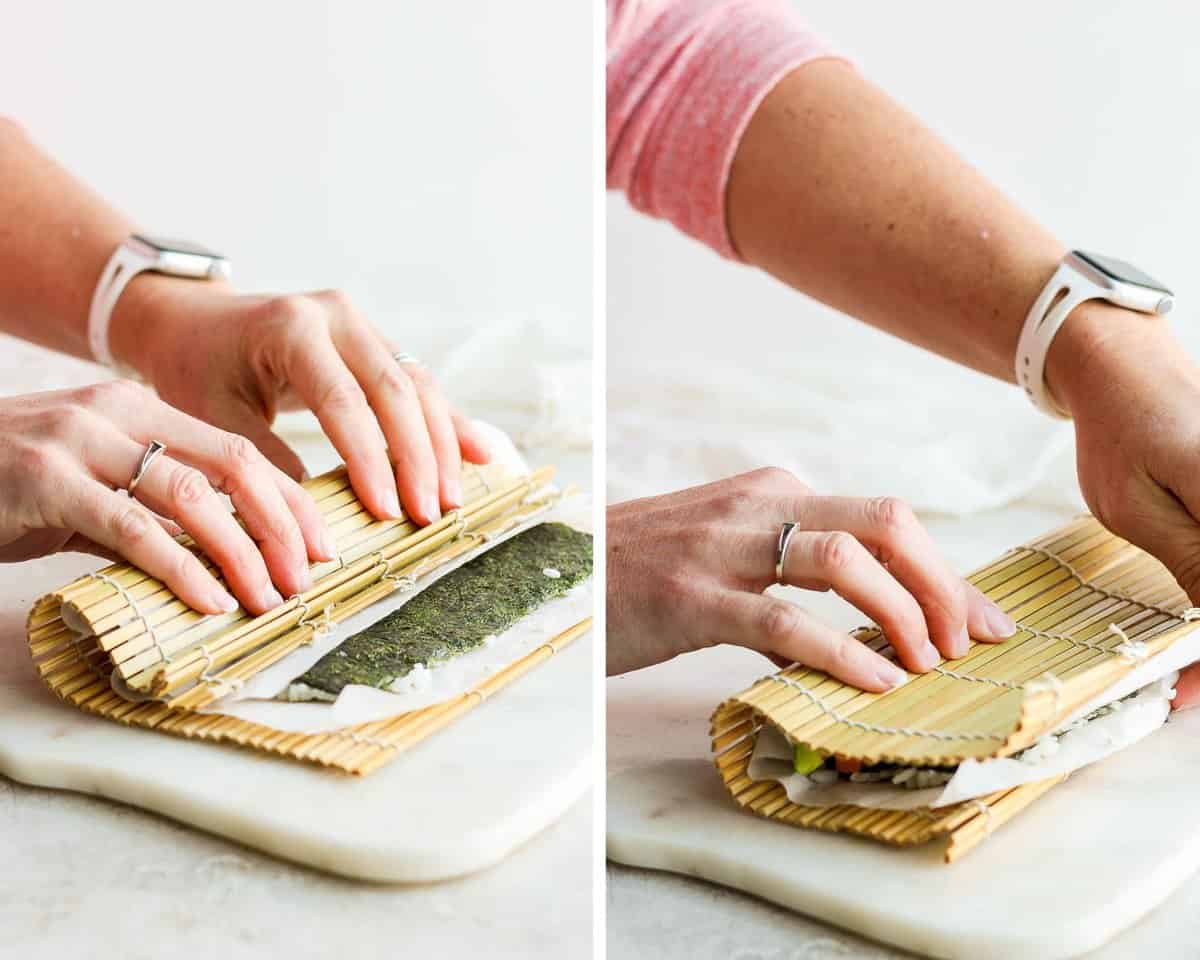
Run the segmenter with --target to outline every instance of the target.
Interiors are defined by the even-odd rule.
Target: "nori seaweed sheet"
[[[429,666],[481,647],[486,636],[499,634],[548,601],[562,595],[593,573],[592,536],[560,523],[543,523],[513,537],[440,579],[387,617],[347,639],[295,681],[336,695],[348,683],[384,688],[420,664]],[[559,570],[559,578],[544,575],[544,568]]]

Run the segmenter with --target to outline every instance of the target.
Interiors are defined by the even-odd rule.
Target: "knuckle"
[[[269,323],[277,329],[279,335],[285,338],[298,335],[305,338],[325,333],[327,329],[323,311],[314,302],[310,297],[300,294],[284,294],[272,297],[263,304],[263,315]]]
[[[365,398],[362,390],[356,381],[348,377],[343,377],[335,380],[326,387],[321,396],[317,406],[321,409],[336,413],[340,413],[361,408],[365,403]]]
[[[355,310],[352,300],[345,291],[335,288],[320,291],[317,296],[331,308],[340,314],[348,316],[354,314]]]
[[[198,471],[190,467],[178,467],[172,472],[168,482],[168,499],[175,508],[185,510],[195,506],[204,501],[210,492],[210,487],[205,477]]]
[[[892,535],[900,535],[912,529],[918,523],[915,513],[906,502],[897,497],[887,496],[868,500],[868,510],[871,520],[879,527]]]
[[[840,530],[821,534],[814,546],[815,560],[820,569],[831,571],[843,570],[853,562],[859,545],[853,536]]]
[[[148,536],[153,522],[148,514],[140,508],[132,506],[128,506],[120,508],[112,514],[110,521],[110,529],[117,542],[135,544],[144,541]]]
[[[392,362],[383,364],[378,379],[378,387],[383,392],[394,396],[407,397],[415,395],[415,385],[411,374],[402,369],[399,364]]]
[[[43,426],[47,435],[59,440],[77,439],[87,429],[92,416],[87,406],[77,400],[53,407],[45,413]]]
[[[226,433],[222,439],[222,451],[225,462],[237,473],[260,465],[263,458],[257,447],[247,438],[237,433]]]
[[[265,303],[265,311],[278,321],[289,324],[303,322],[311,316],[310,304],[305,296],[294,294],[284,294],[272,297]]]
[[[772,490],[793,490],[798,487],[804,487],[791,471],[777,466],[767,466],[752,471],[744,476],[749,483],[756,488]]]
[[[129,379],[116,379],[88,385],[76,391],[76,402],[85,407],[106,407],[142,401],[150,393],[146,387]]]
[[[836,676],[844,676],[852,672],[854,665],[854,657],[850,644],[854,642],[836,633],[832,633],[824,642],[822,653],[822,668],[826,672]]]
[[[721,533],[718,525],[710,522],[702,522],[687,525],[681,528],[679,532],[685,546],[692,554],[705,554],[718,545],[721,539]]]
[[[713,505],[713,511],[718,517],[728,518],[740,516],[752,510],[758,499],[752,491],[742,486],[738,485],[719,493]]]
[[[691,578],[677,575],[669,575],[663,579],[660,585],[660,597],[665,607],[672,608],[691,603],[695,588]]]
[[[762,609],[760,624],[760,628],[764,638],[770,645],[791,640],[801,627],[802,617],[800,610],[795,605],[783,600],[772,600]]]

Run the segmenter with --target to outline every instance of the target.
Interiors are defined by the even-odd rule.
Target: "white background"
[[[757,271],[727,262],[668,226],[632,212],[622,196],[610,195],[608,207],[609,496],[619,498],[705,480],[770,462],[781,463],[831,493],[897,493],[923,509],[962,512],[1001,505],[1021,495],[1074,499],[1068,435],[1062,435],[1010,389],[921,352],[814,303]],[[1170,3],[937,4],[809,3],[795,5],[865,72],[967,156],[982,172],[1054,230],[1066,244],[1108,252],[1136,263],[1174,288],[1180,303],[1173,324],[1193,352],[1200,344],[1194,325],[1200,293],[1194,270],[1196,210],[1200,210],[1200,124],[1195,120],[1200,81],[1193,54],[1200,16],[1195,6]],[[1037,470],[1014,463],[1045,458]]]
[[[247,289],[343,288],[406,349],[435,361],[445,345],[488,324],[534,321],[525,345],[535,360],[541,339],[553,337],[557,356],[589,352],[592,280],[591,22],[585,3],[380,3],[207,2],[175,4],[124,1],[115,3],[41,2],[10,10],[0,34],[0,111],[19,119],[39,143],[148,230],[197,240],[232,257],[237,284]]]

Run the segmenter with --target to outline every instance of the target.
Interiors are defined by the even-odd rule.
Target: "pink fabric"
[[[787,73],[814,59],[835,55],[827,41],[811,31],[783,0],[608,0],[607,77],[607,187],[624,191],[634,208],[670,222],[727,258],[740,259],[730,239],[725,210],[726,187],[735,152],[747,124],[764,97]]]

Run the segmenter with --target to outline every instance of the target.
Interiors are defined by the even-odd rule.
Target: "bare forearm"
[[[127,220],[37,147],[17,124],[0,117],[0,267],[0,330],[66,353],[88,358],[86,324],[92,293],[107,259],[132,228]]]
[[[728,187],[728,214],[732,238],[742,256],[795,288],[879,328],[990,375],[1012,381],[1012,360],[1024,315],[1064,252],[1057,240],[1024,213],[916,119],[847,64],[832,60],[815,62],[791,74],[771,92],[753,118],[739,146]]]

